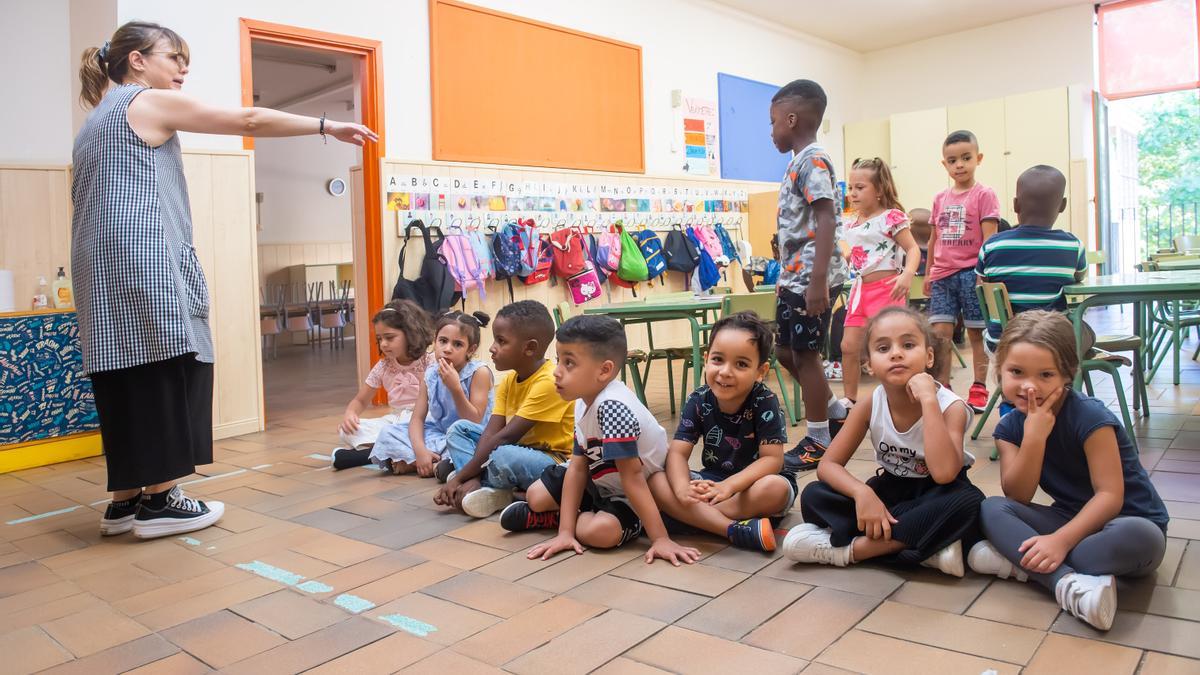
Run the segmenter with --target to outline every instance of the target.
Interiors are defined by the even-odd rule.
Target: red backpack
[[[552,270],[555,275],[562,278],[569,278],[584,270],[586,259],[582,231],[577,227],[569,227],[556,230],[550,234],[550,240],[552,247]]]
[[[530,248],[531,254],[536,256],[533,260],[533,271],[528,275],[521,278],[526,285],[533,285],[550,279],[553,260],[553,248],[549,235],[541,234]]]

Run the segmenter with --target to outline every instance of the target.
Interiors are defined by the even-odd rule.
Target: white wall
[[[715,99],[717,71],[780,84],[803,76],[820,82],[829,92],[831,132],[822,138],[840,164],[842,124],[851,113],[863,56],[783,29],[717,5],[686,0],[610,0],[600,5],[587,0],[478,0],[476,4],[641,45],[643,49],[643,79],[647,173],[667,175],[680,174],[678,157],[669,152],[673,130],[669,91],[680,88],[688,95]],[[431,160],[428,22],[427,0],[342,0],[333,12],[327,3],[284,3],[271,0],[212,0],[202,3],[119,0],[118,20],[149,19],[177,29],[189,42],[193,58],[185,90],[218,105],[240,105],[238,16],[381,40],[383,44],[387,130],[386,156],[399,159]],[[229,137],[184,137],[184,147],[241,148],[240,139]],[[763,133],[768,134],[767,112],[763,110]]]
[[[68,59],[70,68],[78,69],[81,55],[86,48],[102,46],[104,42],[110,38],[116,27],[117,0],[69,0],[69,40]],[[78,103],[81,87],[79,79],[74,72],[68,78],[70,85],[71,117],[71,133],[72,139],[84,122],[89,111]]]
[[[1093,9],[1091,5],[1079,5],[869,53],[865,55],[861,94],[850,121],[884,118],[893,113],[966,103],[1026,92],[1078,84],[1093,88]]]
[[[0,11],[0,63],[6,64],[3,79],[6,102],[0,108],[0,162],[28,164],[65,164],[69,162],[73,138],[71,131],[72,108],[75,104],[71,94],[70,73],[75,73],[78,56],[70,58],[68,1],[64,0],[5,0]]]
[[[355,146],[332,142],[324,145],[317,135],[308,137],[256,139],[255,148],[256,190],[265,196],[261,205],[262,228],[258,234],[259,244],[330,242],[351,242],[351,206],[349,194],[338,197],[331,196],[325,187],[330,178],[341,178],[349,186],[349,168],[359,163]],[[319,116],[324,112],[353,118],[355,113],[345,111],[342,103],[315,103],[286,109],[297,114]]]

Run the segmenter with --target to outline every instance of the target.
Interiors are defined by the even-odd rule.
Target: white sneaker
[[[824,365],[825,374],[828,381],[841,381],[843,378],[843,367],[841,363],[837,361],[827,361]]]
[[[955,541],[920,563],[922,566],[936,569],[948,575],[960,578],[964,577],[964,565],[961,541]]]
[[[208,527],[220,520],[224,512],[224,503],[216,501],[206,502],[185,496],[178,485],[170,489],[166,497],[164,506],[158,510],[150,508],[150,500],[144,495],[139,507],[132,526],[134,536],[141,539],[147,539],[187,533]]]
[[[1110,629],[1114,620],[1117,603],[1115,580],[1113,575],[1098,576],[1072,573],[1060,579],[1055,588],[1055,596],[1061,607],[1072,615],[1098,629],[1105,631]]]
[[[817,563],[844,567],[849,564],[849,546],[834,548],[831,543],[831,529],[824,529],[810,523],[805,523],[792,528],[785,537],[782,547],[783,555],[790,560],[801,563]]]
[[[512,503],[513,499],[511,489],[499,489],[487,487],[483,487],[467,494],[462,500],[462,509],[467,515],[477,518],[484,518],[488,517]]]
[[[1023,583],[1028,580],[1028,574],[1019,567],[1000,554],[990,542],[984,539],[975,544],[970,550],[967,561],[970,568],[977,573],[987,575],[993,575],[1003,579],[1012,578]]]

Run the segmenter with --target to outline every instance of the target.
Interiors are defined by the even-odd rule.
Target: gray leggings
[[[1101,530],[1086,537],[1070,551],[1065,561],[1051,574],[1039,574],[1026,571],[1030,577],[1053,592],[1058,581],[1067,574],[1074,572],[1092,575],[1117,575],[1140,576],[1152,573],[1162,561],[1166,546],[1166,536],[1162,529],[1146,518],[1131,516],[1118,516],[1107,523]],[[986,537],[1000,553],[1018,566],[1024,554],[1018,551],[1020,546],[1029,537],[1054,533],[1074,516],[1068,512],[1037,504],[1025,504],[1003,497],[989,497],[982,503],[980,516],[982,529]]]

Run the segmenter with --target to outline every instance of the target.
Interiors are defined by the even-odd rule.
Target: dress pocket
[[[191,316],[207,319],[209,315],[210,303],[209,295],[205,276],[194,247],[184,242],[182,252],[182,259],[180,263],[180,269],[187,295],[188,309]]]

